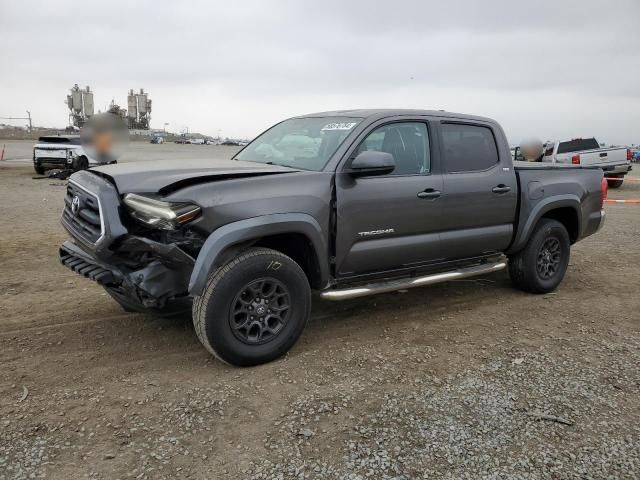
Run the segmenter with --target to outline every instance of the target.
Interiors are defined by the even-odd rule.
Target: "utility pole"
[[[29,126],[29,133],[33,132],[32,131],[32,122],[31,115],[30,111],[26,111],[28,116]]]

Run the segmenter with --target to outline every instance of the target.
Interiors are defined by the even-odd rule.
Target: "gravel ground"
[[[640,205],[610,205],[605,230],[573,247],[569,272],[561,288],[553,294],[534,296],[511,289],[507,273],[338,303],[315,301],[311,323],[297,346],[284,359],[251,369],[234,369],[216,361],[199,345],[189,318],[163,319],[124,313],[98,286],[57,265],[57,246],[66,237],[59,224],[64,182],[33,179],[27,166],[0,167],[0,266],[0,479],[52,478],[335,479],[495,479],[640,479],[640,250]],[[640,198],[640,182],[630,182],[609,196],[617,198]]]

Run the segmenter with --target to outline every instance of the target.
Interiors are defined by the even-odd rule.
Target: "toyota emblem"
[[[71,205],[71,210],[74,215],[77,215],[80,208],[80,199],[77,195],[73,197]]]

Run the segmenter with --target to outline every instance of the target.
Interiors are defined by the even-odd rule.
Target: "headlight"
[[[174,230],[180,226],[196,218],[200,215],[201,209],[199,206],[186,203],[174,203],[161,201],[140,195],[130,193],[124,196],[124,203],[128,208],[132,217],[144,224],[151,227],[167,230]]]

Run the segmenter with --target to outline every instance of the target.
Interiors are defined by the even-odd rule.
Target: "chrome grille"
[[[66,223],[80,239],[88,242],[94,244],[100,239],[104,232],[103,230],[100,205],[98,198],[93,194],[75,183],[69,182],[65,198],[65,205],[63,213],[63,219]]]

